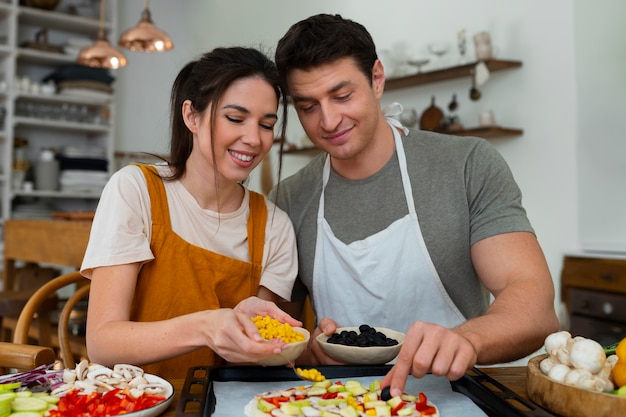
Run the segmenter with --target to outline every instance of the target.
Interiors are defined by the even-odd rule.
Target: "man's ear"
[[[374,91],[377,98],[381,98],[384,91],[385,81],[385,77],[384,68],[380,60],[378,58],[374,64],[372,70],[372,86]]]
[[[189,100],[185,100],[181,110],[183,119],[188,129],[193,133],[197,133],[197,114],[193,108],[192,102]]]

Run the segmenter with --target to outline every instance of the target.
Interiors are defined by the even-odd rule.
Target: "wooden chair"
[[[73,295],[66,301],[61,311],[59,319],[57,335],[57,343],[60,350],[60,360],[63,367],[73,367],[75,362],[74,357],[74,353],[76,353],[76,343],[80,344],[80,350],[85,353],[84,339],[78,339],[78,342],[70,336],[69,328],[69,322],[70,314],[80,300],[86,297],[89,291],[90,283],[88,279],[84,277],[77,271],[56,277],[39,288],[35,292],[24,306],[18,318],[13,337],[13,343],[23,345],[28,343],[29,337],[29,332],[33,317],[39,309],[40,305],[46,301],[51,295],[60,289],[72,284],[79,284]]]
[[[39,287],[51,279],[59,275],[59,270],[52,268],[44,268],[34,263],[28,263],[19,268],[15,268],[13,276],[13,286],[10,288],[4,287],[0,293],[0,341],[12,342],[12,335],[17,319],[25,304],[35,291]],[[58,304],[58,298],[55,294],[42,303],[38,312],[37,329],[39,333],[36,341],[38,345],[47,346],[51,345],[50,323],[48,319],[51,312],[57,310]]]
[[[90,217],[76,216],[72,214],[69,220],[8,219],[3,224],[3,237],[4,245],[2,279],[2,291],[0,291],[0,328],[3,332],[0,341],[10,341],[17,317],[35,288],[59,274],[58,270],[54,272],[48,271],[53,268],[36,268],[41,275],[47,275],[47,279],[36,282],[24,283],[25,268],[16,266],[24,261],[28,265],[39,266],[39,264],[47,264],[71,267],[78,270],[82,262],[89,238],[91,224]],[[49,329],[51,323],[45,323],[45,317],[48,317],[50,312],[57,309],[57,300],[50,300],[42,304],[40,312],[44,320],[38,320],[40,334],[36,339],[37,344],[47,346],[51,345]]]
[[[56,355],[53,349],[49,347],[21,344],[17,344],[9,342],[0,342],[0,374],[4,374],[11,369],[16,369],[19,371],[33,369],[41,365],[48,365],[56,361]]]

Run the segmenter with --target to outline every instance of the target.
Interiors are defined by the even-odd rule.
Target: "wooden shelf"
[[[387,79],[385,83],[385,91],[389,91],[426,84],[442,81],[466,77],[471,77],[471,70],[479,63],[475,61],[467,64],[414,74],[407,76]],[[522,62],[514,60],[506,60],[491,59],[483,61],[491,73],[492,72],[503,70],[517,68],[522,66]]]
[[[488,127],[476,127],[453,131],[443,130],[437,131],[440,133],[458,136],[472,136],[484,138],[486,139],[519,136],[523,134],[523,130],[521,129],[496,126],[490,126]],[[317,148],[312,146],[301,148],[292,148],[284,150],[284,154],[291,154],[314,155],[321,151]]]
[[[454,131],[444,130],[438,132],[457,136],[470,136],[481,137],[486,139],[493,138],[509,137],[514,136],[519,136],[523,134],[523,129],[501,127],[499,126],[491,126],[487,127],[477,127]]]
[[[308,146],[310,147],[296,148],[288,149],[284,150],[283,154],[293,154],[310,155],[314,155],[320,152],[320,149],[317,148],[313,146]]]

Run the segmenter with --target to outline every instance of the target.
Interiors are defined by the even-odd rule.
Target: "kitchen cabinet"
[[[561,297],[568,310],[570,325],[570,331],[573,336],[579,335],[591,338],[604,345],[615,343],[626,337],[626,257],[622,258],[596,257],[571,255],[564,258],[564,264],[561,276]]]
[[[471,62],[465,64],[456,66],[443,68],[430,71],[424,71],[419,73],[401,77],[390,78],[385,81],[385,92],[397,90],[449,80],[463,78],[471,78],[471,72],[478,62]],[[441,132],[458,136],[475,136],[489,139],[494,138],[517,136],[523,134],[523,129],[497,126],[481,127],[468,128],[460,130],[453,130]],[[490,59],[483,61],[491,73],[493,72],[518,68],[522,66],[522,62],[515,60]],[[286,149],[283,153],[289,153],[310,154],[315,151],[315,147],[308,147],[304,148],[296,148]]]
[[[54,10],[45,10],[21,5],[20,0],[0,1],[0,106],[3,118],[0,139],[0,216],[2,220],[17,217],[48,217],[52,211],[64,211],[68,209],[87,210],[95,208],[102,188],[98,186],[74,186],[37,187],[34,168],[44,150],[52,150],[58,156],[66,152],[73,157],[102,163],[97,174],[101,183],[113,172],[115,113],[112,89],[102,91],[100,82],[72,80],[66,83],[74,88],[61,88],[60,81],[44,83],[45,78],[65,68],[79,68],[75,62],[76,55],[82,46],[92,43],[99,30],[99,1],[91,1],[92,13],[70,14],[69,6],[78,2],[63,2]],[[108,33],[117,33],[115,23],[117,0],[108,0],[104,25]]]

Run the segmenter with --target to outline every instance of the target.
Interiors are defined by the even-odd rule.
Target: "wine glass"
[[[418,74],[422,72],[421,69],[422,67],[430,62],[430,59],[426,58],[421,58],[418,57],[414,58],[409,58],[407,62],[409,65],[417,67],[417,72]]]
[[[448,53],[450,49],[450,45],[445,42],[432,42],[428,44],[428,49],[431,53],[437,57],[436,60],[437,64],[436,66],[440,68],[444,66],[443,64],[444,62],[443,57]]]

